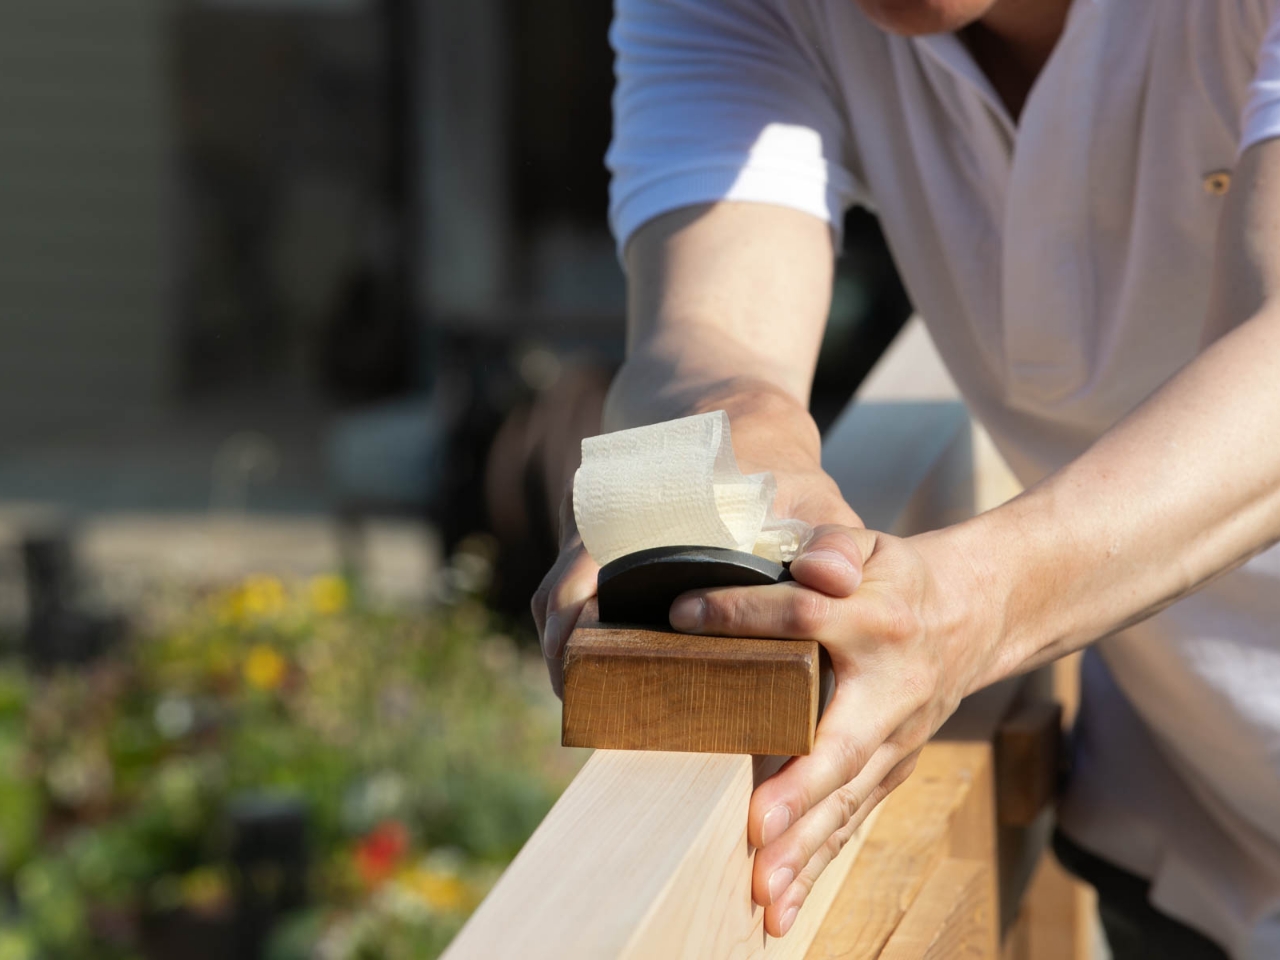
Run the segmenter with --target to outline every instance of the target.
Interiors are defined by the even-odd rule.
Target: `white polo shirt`
[[[839,229],[845,207],[860,202],[876,210],[908,289],[963,395],[1024,483],[1032,483],[1072,459],[1197,353],[1205,320],[1223,188],[1242,148],[1280,133],[1280,37],[1267,37],[1273,0],[1075,0],[1063,35],[1015,123],[956,36],[901,38],[880,32],[847,0],[618,0],[612,39],[617,53],[611,218],[620,247],[645,220],[680,206],[723,199],[776,203],[811,213]],[[1061,813],[1062,825],[1080,844],[1153,881],[1152,902],[1219,941],[1237,958],[1280,958],[1280,552],[1272,550],[1144,623],[1097,644],[1086,660],[1076,776]]]

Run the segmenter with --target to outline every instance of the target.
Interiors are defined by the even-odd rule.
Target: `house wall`
[[[5,0],[0,17],[0,436],[46,429],[51,424],[93,417],[108,406],[116,413],[160,404],[169,388],[171,356],[166,300],[171,258],[166,219],[171,178],[163,44],[165,4],[160,0]]]

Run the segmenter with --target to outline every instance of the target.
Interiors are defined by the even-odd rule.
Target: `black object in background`
[[[124,634],[124,621],[118,617],[94,614],[81,608],[72,534],[69,529],[59,529],[26,536],[21,545],[27,596],[28,616],[23,648],[27,661],[36,668],[49,669],[65,664],[85,663],[102,654]]]

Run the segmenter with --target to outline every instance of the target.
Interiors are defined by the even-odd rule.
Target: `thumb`
[[[791,576],[798,583],[833,597],[849,597],[862,582],[863,565],[872,552],[876,538],[876,533],[864,529],[829,524],[817,527],[790,567]]]

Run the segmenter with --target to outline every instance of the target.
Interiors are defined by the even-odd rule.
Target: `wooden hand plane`
[[[716,637],[676,633],[669,628],[668,611],[675,598],[685,591],[715,587],[768,585],[790,579],[784,566],[745,552],[707,547],[659,547],[630,554],[608,563],[599,571],[597,599],[588,604],[565,646],[564,657],[562,744],[602,748],[780,755],[807,755],[812,748],[822,700],[831,683],[828,658],[816,641]]]

